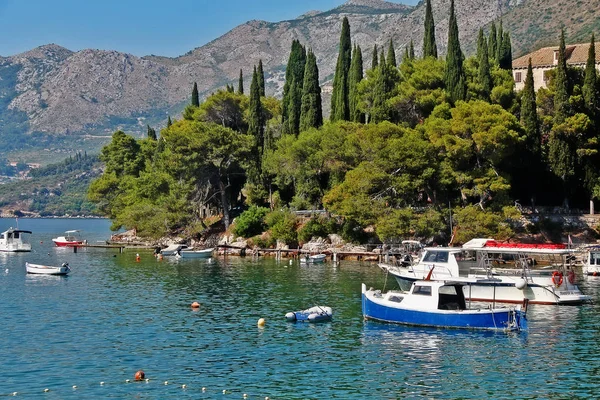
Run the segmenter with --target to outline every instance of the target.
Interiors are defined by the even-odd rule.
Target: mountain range
[[[283,88],[285,68],[292,40],[297,39],[313,50],[317,58],[324,94],[329,93],[336,61],[342,18],[348,16],[353,41],[362,47],[366,69],[370,66],[371,52],[374,45],[387,47],[391,38],[399,57],[412,39],[418,57],[421,50],[426,2],[411,6],[378,0],[350,0],[339,7],[325,11],[311,11],[292,20],[273,22],[252,20],[233,29],[224,35],[181,56],[172,58],[153,55],[138,57],[121,52],[89,49],[74,52],[55,44],[48,44],[17,55],[0,58],[0,140],[6,144],[0,151],[18,153],[23,147],[32,148],[40,147],[51,152],[87,141],[97,148],[108,140],[109,135],[117,129],[139,136],[145,133],[147,124],[159,129],[165,126],[168,114],[175,119],[190,99],[192,85],[196,81],[201,95],[205,96],[219,88],[233,83],[236,88],[240,69],[244,72],[246,91],[249,86],[252,69],[262,59],[264,66],[267,95],[280,96]],[[557,44],[561,26],[565,28],[567,42],[588,42],[593,31],[600,29],[600,9],[587,2],[571,0],[461,0],[455,2],[462,49],[467,56],[473,53],[478,30],[502,19],[504,30],[510,32],[515,57],[540,47]],[[450,0],[431,0],[436,29],[436,37],[439,54],[445,55]],[[20,141],[27,146],[17,146]]]

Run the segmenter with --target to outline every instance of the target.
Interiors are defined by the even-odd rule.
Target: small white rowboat
[[[27,273],[34,274],[57,275],[67,275],[71,270],[68,263],[64,263],[59,267],[49,266],[37,264],[33,264],[26,261],[26,269]]]

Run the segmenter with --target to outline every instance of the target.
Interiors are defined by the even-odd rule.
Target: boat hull
[[[212,249],[198,250],[181,250],[177,255],[182,258],[187,259],[195,259],[210,258],[212,255],[214,249],[210,248]]]
[[[36,264],[26,263],[26,269],[27,273],[31,274],[50,275],[67,275],[71,271],[69,266],[65,265],[58,267],[49,266]]]
[[[315,255],[307,257],[301,257],[300,260],[301,263],[306,264],[322,263],[326,260],[326,255],[324,254],[318,254],[320,255]]]
[[[526,318],[520,310],[508,309],[479,309],[455,311],[451,310],[422,311],[402,308],[400,303],[394,304],[381,298],[376,298],[376,292],[363,290],[362,299],[363,318],[382,322],[406,325],[441,328],[510,331],[527,329]]]
[[[77,247],[82,246],[84,245],[84,241],[72,241],[66,242],[62,241],[58,241],[54,239],[53,240],[54,244],[58,247]]]

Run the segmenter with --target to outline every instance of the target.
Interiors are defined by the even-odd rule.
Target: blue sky
[[[274,22],[294,18],[310,10],[327,10],[343,4],[343,0],[144,0],[0,0],[0,55],[5,57],[23,52],[44,44],[55,43],[74,51],[89,48],[121,51],[140,56],[152,54],[172,57],[181,55],[218,37],[240,24],[252,19],[259,19]],[[391,0],[391,2],[415,5],[419,0]]]

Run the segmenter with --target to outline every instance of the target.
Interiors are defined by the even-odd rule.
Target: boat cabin
[[[408,306],[418,309],[459,310],[463,310],[467,309],[465,297],[463,289],[464,284],[455,282],[429,281],[422,280],[414,282],[409,292],[406,294],[399,292],[388,293],[388,301],[399,303],[404,302]]]
[[[0,233],[0,251],[18,252],[19,251],[31,251],[31,244],[25,240],[25,234],[32,234],[32,232],[27,230],[23,230],[15,229],[11,227],[7,231]]]

